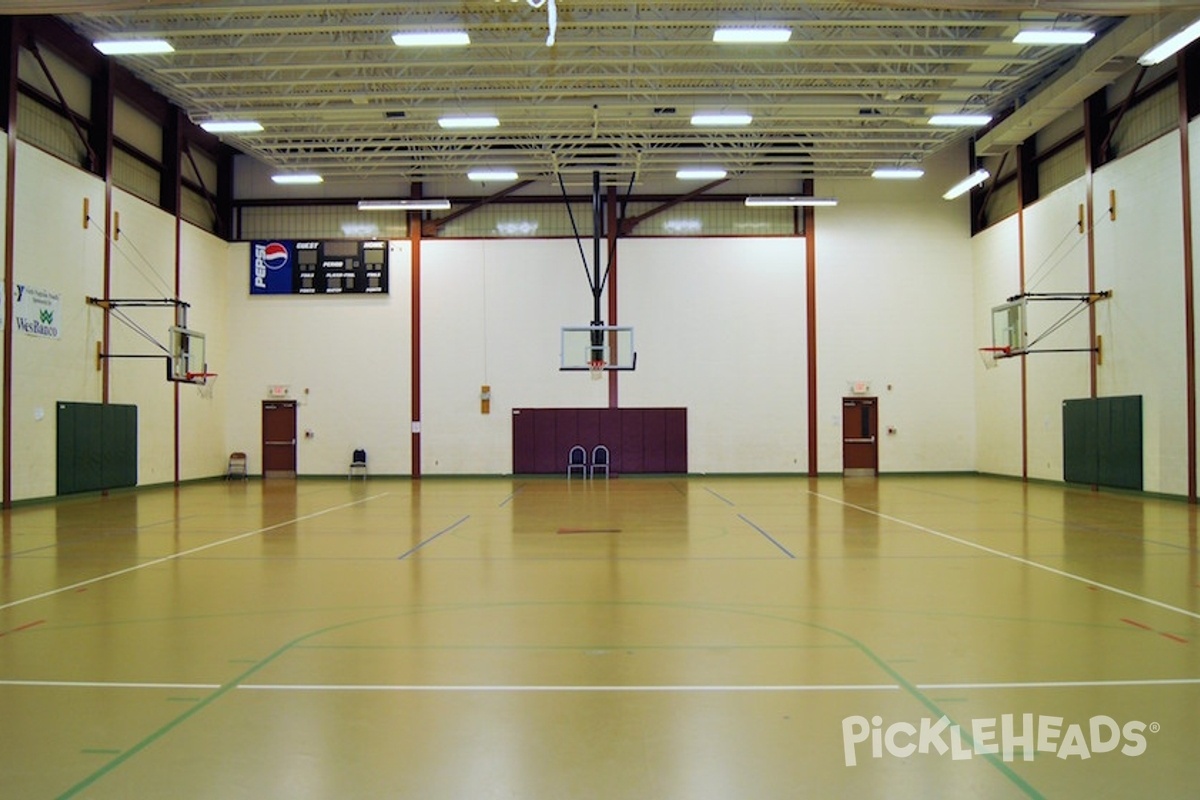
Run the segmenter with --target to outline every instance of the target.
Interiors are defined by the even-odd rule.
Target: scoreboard
[[[388,290],[388,243],[384,241],[348,241],[344,240],[308,241],[275,240],[252,242],[250,256],[250,294],[386,294]]]

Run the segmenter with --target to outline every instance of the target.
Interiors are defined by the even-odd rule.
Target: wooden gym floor
[[[1200,594],[1196,510],[1181,502],[976,477],[793,478],[695,477],[610,479],[398,479],[211,482],[26,506],[3,514],[2,595],[0,599],[0,798],[422,798],[601,798],[1000,798],[1195,797],[1200,785]]]

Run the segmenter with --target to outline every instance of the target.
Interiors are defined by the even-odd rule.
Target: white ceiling
[[[1016,46],[1010,40],[1023,25],[1115,31],[1129,14],[1196,8],[1197,2],[1009,2],[970,0],[887,2],[747,2],[558,0],[555,44],[548,48],[549,3],[537,9],[527,0],[422,0],[418,2],[309,2],[305,0],[218,0],[204,3],[49,3],[63,12],[81,7],[108,9],[64,14],[62,18],[87,38],[164,37],[176,47],[171,55],[121,58],[121,62],[186,111],[194,121],[255,118],[265,126],[264,132],[224,138],[274,169],[316,171],[330,178],[438,179],[481,166],[512,166],[523,178],[598,171],[614,182],[695,165],[721,165],[734,175],[784,177],[843,177],[867,175],[876,166],[918,164],[965,132],[926,124],[933,113],[971,111],[998,114],[1022,104],[1081,55],[1080,48]],[[711,39],[717,24],[784,24],[793,30],[790,43],[773,45],[717,45]],[[390,39],[395,31],[464,28],[472,37],[469,47],[400,49]],[[500,118],[500,127],[484,133],[442,131],[436,119],[446,113],[490,113]],[[734,129],[696,128],[689,123],[693,111],[737,110],[753,114],[751,126]]]

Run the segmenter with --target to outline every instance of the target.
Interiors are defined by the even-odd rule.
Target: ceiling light
[[[727,170],[720,168],[682,168],[677,171],[676,178],[683,180],[713,180],[722,179],[727,176]]]
[[[1013,39],[1013,43],[1019,44],[1042,45],[1084,45],[1095,37],[1095,32],[1084,30],[1060,30],[1056,29],[1040,30],[1029,29],[1020,31]]]
[[[446,210],[451,208],[451,200],[444,199],[405,199],[383,200],[364,200],[358,202],[357,207],[359,211],[370,210]]]
[[[244,120],[214,120],[200,123],[200,127],[211,133],[241,133],[260,132],[264,130],[263,126],[258,121]]]
[[[467,177],[473,181],[487,181],[516,180],[518,176],[517,172],[513,170],[495,169],[482,169],[469,171]]]
[[[717,43],[748,43],[752,44],[773,43],[783,43],[789,41],[792,33],[791,28],[741,28],[727,27],[714,30],[713,41]]]
[[[978,169],[966,178],[953,186],[943,195],[943,199],[950,200],[955,199],[973,188],[980,185],[990,177],[990,173],[985,169]]]
[[[883,167],[873,170],[872,177],[878,179],[890,179],[909,180],[921,178],[924,174],[924,170],[919,168],[909,167]]]
[[[691,124],[698,126],[740,126],[749,125],[753,119],[752,115],[745,113],[717,113],[696,113],[691,118]]]
[[[812,207],[820,206],[829,207],[839,204],[836,198],[827,197],[793,196],[753,196],[745,198],[745,207],[776,207],[781,206],[804,207]]]
[[[461,129],[484,128],[493,128],[498,127],[500,123],[498,118],[494,116],[447,116],[439,118],[438,125],[444,129]]]
[[[470,44],[469,34],[465,31],[446,31],[432,32],[426,31],[424,32],[400,32],[393,35],[393,41],[397,46],[406,47],[452,46],[462,46]]]
[[[309,184],[318,184],[323,182],[323,177],[317,174],[305,173],[286,173],[282,174],[277,174],[272,176],[272,181],[277,184],[286,185]]]
[[[928,124],[938,126],[953,126],[974,127],[986,125],[992,119],[991,115],[985,114],[942,114],[940,115],[934,115],[930,117]]]
[[[138,40],[119,40],[97,41],[93,43],[94,47],[105,55],[134,55],[157,54],[174,52],[174,48],[169,42],[159,39],[142,39]]]
[[[1165,60],[1200,37],[1200,18],[1180,31],[1146,51],[1138,60],[1139,65],[1146,66],[1153,66]]]

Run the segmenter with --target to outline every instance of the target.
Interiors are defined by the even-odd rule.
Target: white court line
[[[81,588],[143,569],[155,566],[271,531],[283,527],[371,501],[390,494],[390,491],[328,508],[268,526],[165,556],[122,569],[0,605],[0,611]]]
[[[250,691],[295,692],[492,693],[598,693],[613,692],[648,693],[749,693],[899,691],[902,687],[897,684],[736,685],[435,685],[373,684],[238,684],[236,689]],[[922,691],[939,690],[1050,689],[1178,686],[1200,686],[1200,678],[1162,679],[1129,679],[1107,680],[950,683],[918,683],[913,686]],[[66,688],[207,690],[216,691],[225,685],[216,683],[121,682],[0,679],[0,686]]]
[[[0,680],[0,686],[35,687],[70,688],[107,688],[130,689],[181,689],[216,690],[221,688],[220,684],[163,683],[141,682],[68,681],[38,680]]]
[[[1200,613],[1176,606],[1052,567],[1041,563],[983,545],[915,523],[842,500],[838,498],[809,491],[812,496],[873,515],[881,519],[897,523],[931,535],[1061,577],[1116,594],[1200,621]]]
[[[971,683],[915,684],[918,689],[926,690],[971,689],[1027,689],[1050,688],[1056,689],[1079,688],[1132,687],[1187,685],[1200,685],[1200,678],[1182,678],[1178,679],[1137,679],[1115,680],[1070,681],[1015,682]]]

